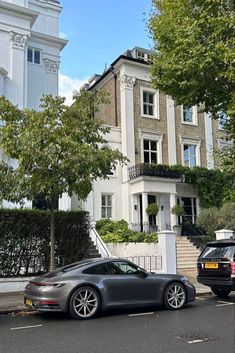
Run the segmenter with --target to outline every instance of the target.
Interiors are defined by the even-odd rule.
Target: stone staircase
[[[177,272],[181,274],[185,274],[190,272],[195,273],[197,272],[197,259],[200,254],[200,250],[185,236],[177,236],[176,239],[176,244],[177,266]]]
[[[87,254],[88,252],[88,258],[101,258],[101,254],[99,252],[97,248],[92,240],[90,240],[88,249]]]

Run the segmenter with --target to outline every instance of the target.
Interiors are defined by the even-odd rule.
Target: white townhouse
[[[4,95],[14,104],[19,106],[19,108],[28,108],[39,109],[40,99],[44,94],[58,95],[58,74],[60,63],[60,54],[67,41],[59,37],[59,17],[62,9],[58,0],[0,0],[0,96]],[[0,159],[12,164],[17,162],[10,160],[0,149]],[[6,202],[2,206],[8,206]]]
[[[136,47],[119,56],[102,75],[94,75],[83,88],[93,91],[106,88],[110,95],[110,104],[101,106],[98,115],[112,130],[107,137],[108,143],[102,148],[117,148],[131,160],[126,167],[119,166],[110,172],[109,180],[95,181],[93,189],[84,206],[91,214],[92,218],[96,221],[102,218],[125,219],[134,230],[148,230],[150,219],[146,212],[147,205],[155,201],[159,207],[159,212],[154,222],[159,230],[172,229],[179,219],[171,213],[171,208],[178,203],[183,206],[185,214],[189,222],[194,223],[199,211],[199,202],[197,194],[191,185],[185,183],[177,174],[170,172],[157,172],[152,166],[156,164],[173,165],[177,164],[190,167],[199,166],[210,168],[215,168],[215,162],[213,158],[213,151],[219,147],[224,136],[223,124],[213,120],[196,106],[192,107],[176,106],[171,98],[154,89],[151,84],[151,51]]]

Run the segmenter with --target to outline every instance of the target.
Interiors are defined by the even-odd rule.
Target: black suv
[[[225,240],[221,240],[208,242],[206,247],[199,256],[197,265],[198,273],[197,279],[199,283],[203,284],[207,286],[211,287],[212,292],[220,297],[224,297],[228,295],[231,291],[235,290],[235,239],[227,239]]]

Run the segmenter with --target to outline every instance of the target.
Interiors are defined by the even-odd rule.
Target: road
[[[137,353],[235,353],[235,294],[223,300],[213,296],[200,297],[193,303],[188,305],[180,311],[167,311],[162,308],[156,308],[152,310],[137,310],[107,313],[103,314],[96,319],[85,321],[76,321],[63,314],[58,314],[22,313],[15,316],[11,315],[0,315],[0,352],[7,353]]]

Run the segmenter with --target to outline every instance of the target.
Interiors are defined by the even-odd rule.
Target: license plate
[[[32,300],[30,299],[26,299],[25,302],[26,305],[32,306]]]
[[[205,265],[205,269],[218,269],[218,263],[206,263]]]

